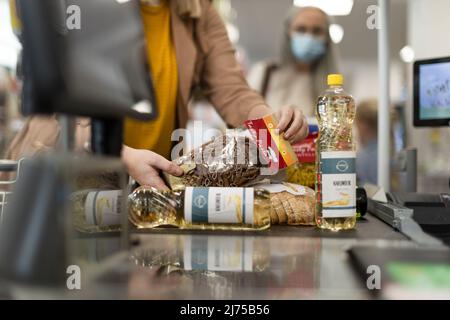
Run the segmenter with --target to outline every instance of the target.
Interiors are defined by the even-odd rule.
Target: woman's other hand
[[[276,114],[279,121],[277,129],[279,129],[281,134],[283,134],[283,137],[291,143],[295,143],[302,140],[306,138],[308,134],[308,124],[306,119],[302,111],[297,108],[290,106],[286,106],[281,108]],[[255,119],[262,118],[267,115],[274,113],[269,107],[265,106],[259,106],[252,109],[249,115],[249,119]]]
[[[168,190],[168,188],[159,175],[159,170],[175,176],[180,176],[183,174],[183,170],[178,166],[161,156],[151,151],[131,148],[123,145],[122,155],[122,159],[129,175],[141,185],[150,186],[162,190]]]
[[[280,109],[277,113],[278,118],[279,122],[277,129],[279,129],[284,138],[292,144],[300,141],[306,138],[308,134],[308,124],[306,118],[301,110],[298,109],[291,106],[285,106]]]

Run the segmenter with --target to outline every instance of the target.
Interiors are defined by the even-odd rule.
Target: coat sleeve
[[[23,127],[13,140],[7,149],[3,158],[17,161],[24,157],[32,157],[37,155],[55,150],[59,142],[61,127],[56,115],[49,116],[32,116],[27,119]],[[86,118],[76,118],[74,141],[74,151],[78,153],[86,153],[90,152],[90,120]]]
[[[254,90],[250,88],[245,78],[244,74],[235,57],[235,51],[229,39],[224,23],[218,13],[208,0],[202,3],[202,25],[201,32],[204,33],[202,37],[205,41],[206,50],[204,64],[200,82],[205,95],[228,125],[235,127],[240,126],[248,117],[250,110],[256,106],[265,105],[263,98]]]
[[[55,116],[33,116],[27,119],[23,127],[11,143],[6,151],[5,158],[8,159],[17,161],[23,157],[31,157],[53,149],[57,143],[60,133],[60,126]]]

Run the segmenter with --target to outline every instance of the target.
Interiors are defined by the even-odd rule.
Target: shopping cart
[[[20,173],[20,169],[23,162],[24,158],[18,161],[4,160],[0,160],[0,172],[12,173],[16,172],[14,179],[3,181],[0,180],[0,223],[3,221],[5,207],[9,198],[11,194],[12,187],[17,181],[19,177]]]

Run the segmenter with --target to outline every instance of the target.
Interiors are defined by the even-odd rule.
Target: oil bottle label
[[[120,214],[122,206],[122,190],[114,190],[112,191],[98,191],[90,192],[87,196],[85,204],[85,210],[86,220],[88,224],[98,226],[111,226],[120,225]]]
[[[214,223],[253,224],[253,216],[254,192],[253,188],[198,188],[188,187],[185,191],[185,220],[189,223]]]
[[[321,162],[320,167],[322,183],[322,214],[324,218],[352,217],[356,215],[356,184],[355,161],[356,155],[354,151],[338,151],[334,152],[321,152]]]

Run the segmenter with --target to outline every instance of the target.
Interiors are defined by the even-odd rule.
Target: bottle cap
[[[343,75],[339,74],[329,74],[328,77],[327,81],[329,86],[343,85],[344,79]]]

